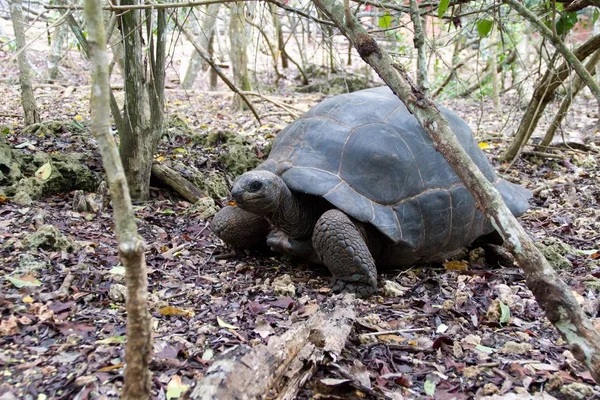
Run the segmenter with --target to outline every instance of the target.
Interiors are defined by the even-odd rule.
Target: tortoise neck
[[[282,185],[279,205],[272,215],[268,218],[272,224],[274,226],[286,234],[291,238],[310,238],[317,219],[316,210],[303,202],[301,198],[290,191],[286,185]]]

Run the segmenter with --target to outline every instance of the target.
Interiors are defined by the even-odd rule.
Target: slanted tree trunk
[[[498,45],[492,45],[490,53],[490,67],[492,86],[492,98],[493,106],[496,112],[500,112],[500,103],[499,98],[500,94],[499,81],[498,75],[502,69],[498,70],[497,65],[498,49]],[[490,41],[495,44],[497,35],[497,28],[494,24],[490,37]]]
[[[575,98],[583,86],[583,82],[576,73],[575,74],[570,85],[568,85],[566,94],[558,109],[552,122],[548,128],[544,137],[540,145],[546,147],[552,142],[556,131],[560,126],[564,118],[568,111],[573,99]],[[591,74],[595,74],[595,68],[600,58],[600,50],[597,50],[590,58],[586,64],[586,68]]]
[[[47,64],[48,74],[48,81],[54,81],[57,79],[59,70],[58,65],[62,57],[62,53],[63,47],[67,33],[67,27],[65,24],[61,24],[56,26],[54,31],[52,35],[52,39],[50,53]]]
[[[91,113],[92,123],[92,132],[97,141],[102,158],[111,197],[120,260],[126,270],[127,296],[126,304],[127,312],[127,339],[125,357],[126,365],[122,398],[126,400],[145,400],[150,398],[151,384],[151,375],[149,369],[152,348],[151,319],[147,304],[147,272],[144,253],[145,243],[138,234],[133,209],[125,175],[116,144],[111,133],[110,120],[110,93],[108,63],[105,35],[101,8],[104,3],[100,0],[85,0],[85,7],[92,68]]]
[[[16,42],[17,58],[19,73],[19,79],[21,90],[21,99],[24,115],[24,121],[25,125],[30,125],[40,122],[40,117],[35,100],[31,79],[31,68],[27,60],[26,40],[23,24],[22,0],[13,0],[10,4],[11,15]]]
[[[570,289],[559,277],[556,272],[540,252],[505,204],[499,192],[473,162],[461,145],[437,107],[409,78],[406,70],[400,65],[395,63],[365,30],[355,18],[344,18],[351,14],[336,0],[312,0],[337,26],[342,33],[352,42],[363,59],[374,68],[379,75],[402,101],[431,137],[434,146],[445,158],[473,196],[478,205],[504,240],[507,246],[524,272],[528,286],[548,318],[571,346],[571,350],[575,357],[589,369],[596,382],[600,382],[600,334],[586,317]]]
[[[231,11],[229,28],[230,38],[230,56],[232,65],[234,80],[236,87],[242,91],[251,91],[251,84],[247,66],[248,62],[247,53],[247,44],[244,23],[245,19],[243,2],[234,2],[230,4],[230,11]],[[247,109],[245,104],[237,94],[233,96],[232,111],[239,111]]]
[[[120,26],[123,39],[125,54],[124,60],[125,74],[124,88],[125,92],[124,117],[125,122],[118,134],[121,140],[120,151],[132,197],[138,200],[146,200],[149,195],[149,185],[154,152],[162,132],[164,116],[165,40],[166,28],[165,9],[156,10],[157,17],[156,26],[152,21],[152,12],[148,11],[145,16],[147,34],[149,47],[146,61],[142,57],[142,37],[139,10],[130,10],[121,14]],[[122,0],[121,5],[136,5],[138,0]],[[148,74],[144,69],[144,65],[148,65]],[[152,32],[155,25],[156,35]]]
[[[571,70],[570,64],[565,61],[556,69],[552,68],[548,69],[540,82],[534,91],[532,98],[521,120],[521,122],[515,136],[505,152],[501,157],[501,161],[509,162],[514,160],[528,141],[536,127],[539,120],[547,104],[553,99],[555,91],[569,75]],[[583,60],[600,48],[600,34],[591,38],[574,51],[575,56],[580,60]]]
[[[212,56],[213,51],[212,44],[214,41],[215,29],[217,18],[221,3],[208,4],[206,8],[206,13],[202,21],[202,25],[198,27],[198,33],[196,36],[196,41],[200,47]],[[185,89],[189,89],[193,86],[198,74],[201,69],[205,70],[204,65],[208,67],[201,56],[197,51],[194,51],[190,57],[189,63],[182,80],[182,87]]]
[[[429,94],[429,86],[427,68],[427,62],[425,46],[425,35],[424,28],[416,0],[410,0],[410,11],[414,29],[414,45],[417,51],[417,84],[422,89],[424,94]]]

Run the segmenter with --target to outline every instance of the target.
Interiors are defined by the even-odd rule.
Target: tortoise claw
[[[332,290],[336,293],[354,293],[359,298],[366,298],[372,295],[377,292],[377,287],[372,285],[360,282],[352,281],[354,282],[349,282],[345,280],[337,278],[337,279],[334,278],[332,285]]]

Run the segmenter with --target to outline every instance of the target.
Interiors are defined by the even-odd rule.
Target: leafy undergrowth
[[[431,398],[444,399],[499,395],[529,398],[531,393],[568,399],[600,397],[588,372],[576,361],[536,303],[518,268],[496,268],[475,249],[460,262],[422,266],[402,271],[379,271],[380,293],[366,300],[357,300],[358,319],[341,358],[322,368],[300,391],[298,398]],[[117,398],[122,386],[124,336],[125,332],[124,275],[117,256],[110,209],[92,213],[77,213],[72,208],[73,192],[37,201],[27,207],[4,201],[0,209],[0,268],[5,279],[0,282],[0,397],[5,398],[58,399]],[[198,212],[163,189],[153,188],[151,202],[135,205],[139,228],[146,242],[149,273],[149,302],[153,318],[154,342],[152,367],[155,398],[164,398],[185,386],[192,386],[219,354],[237,345],[267,343],[270,338],[286,331],[293,322],[309,318],[330,294],[326,269],[260,251],[231,252],[209,230],[209,220],[199,219]],[[541,244],[590,317],[598,317],[600,204],[599,169],[596,152],[558,150],[559,159],[543,160],[525,155],[503,175],[533,190],[532,209],[521,218],[529,233]],[[195,134],[236,131],[262,147],[291,119],[270,103],[262,105],[262,113],[270,114],[259,128],[248,113],[231,114],[227,109],[229,97],[222,94],[190,94],[174,90],[168,92],[169,114],[182,116],[190,131],[172,128],[159,146],[159,157],[209,171],[225,169],[218,160],[223,146],[208,149],[190,138],[189,131]],[[99,172],[102,165],[90,135],[63,130],[53,136],[25,133],[17,127],[6,137],[15,146],[28,142],[23,151],[83,152],[89,154],[88,167]],[[479,130],[489,156],[495,160],[507,141],[497,124],[511,121],[492,110],[479,110],[471,102],[459,101],[447,104]],[[57,250],[51,245],[31,250],[28,236],[44,225],[51,225],[75,244],[75,251]],[[86,92],[76,91],[67,115],[62,107],[47,112],[46,119],[80,118],[86,114]],[[304,110],[321,98],[317,95],[287,95],[285,101]],[[13,107],[17,111],[19,102],[11,92]]]

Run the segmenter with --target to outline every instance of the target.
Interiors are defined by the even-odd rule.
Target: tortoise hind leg
[[[329,269],[333,276],[333,291],[338,292],[354,292],[361,297],[366,297],[376,292],[377,288],[376,269],[374,260],[361,233],[349,217],[339,210],[329,210],[320,217],[315,226],[312,239],[314,248],[325,266]]]

